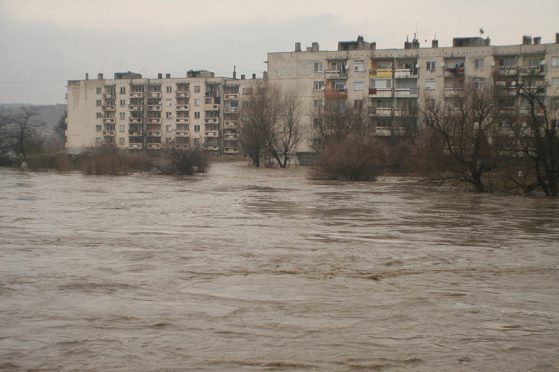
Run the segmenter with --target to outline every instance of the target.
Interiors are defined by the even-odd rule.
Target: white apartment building
[[[327,100],[339,100],[348,105],[362,103],[367,105],[370,118],[370,128],[378,136],[385,137],[404,134],[418,128],[418,108],[425,99],[450,100],[463,90],[465,82],[469,81],[479,87],[489,84],[495,86],[501,109],[517,109],[523,104],[516,96],[515,84],[524,80],[526,76],[536,77],[536,83],[546,87],[548,97],[559,97],[559,32],[554,43],[542,44],[540,37],[524,37],[520,45],[492,46],[489,38],[476,37],[454,38],[452,47],[438,47],[438,40],[433,40],[429,48],[421,48],[418,40],[406,41],[403,49],[376,49],[376,43],[368,43],[360,36],[356,41],[338,42],[338,51],[321,51],[317,42],[302,52],[300,43],[296,43],[294,52],[268,53],[268,80],[283,88],[295,91],[303,103],[302,116],[305,124],[312,129],[313,110],[319,110]],[[299,152],[311,151],[312,138],[308,138],[298,147]]]
[[[164,77],[160,73],[156,79],[145,78],[138,74],[130,72],[115,73],[113,79],[104,79],[103,74],[99,74],[96,80],[90,80],[87,73],[85,80],[68,81],[66,148],[69,152],[77,152],[100,146],[137,150],[158,150],[166,147],[185,148],[192,146],[202,146],[205,150],[218,154],[239,154],[239,103],[242,97],[252,94],[252,87],[257,80],[254,74],[252,80],[246,80],[243,74],[239,80],[234,72],[233,78],[215,77],[211,71],[188,71],[186,77],[172,78],[169,73]]]

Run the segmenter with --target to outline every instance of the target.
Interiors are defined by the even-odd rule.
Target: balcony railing
[[[150,124],[160,124],[161,122],[161,118],[150,118],[146,121]]]
[[[189,97],[189,91],[176,91],[176,97],[181,98],[185,98]]]
[[[375,130],[375,135],[378,136],[384,137],[391,136],[393,132],[394,134],[395,135],[402,136],[406,134],[406,132],[405,127],[397,127],[393,129],[392,128],[382,127],[378,128],[378,126]]]
[[[102,105],[102,109],[105,111],[115,111],[115,106],[109,105]]]
[[[394,72],[394,76],[396,79],[413,78],[418,78],[418,70],[416,69],[396,69]]]
[[[129,143],[129,149],[142,149],[143,145],[140,143]]]
[[[161,111],[161,105],[148,105],[148,111]]]
[[[103,130],[102,133],[103,136],[115,136],[116,133],[115,130]]]
[[[103,118],[102,121],[104,123],[110,123],[114,124],[115,122],[115,118]]]
[[[239,94],[225,94],[224,96],[224,100],[228,101],[231,100],[239,100]]]
[[[393,74],[392,70],[391,68],[387,69],[382,69],[378,68],[380,69],[372,69],[369,75],[370,77],[379,78],[392,78]]]
[[[130,95],[131,98],[143,98],[143,92],[131,92]]]
[[[325,73],[325,78],[328,79],[347,79],[347,71],[331,70],[326,70]]]
[[[188,137],[190,136],[190,132],[189,131],[181,130],[176,130],[175,132],[175,136],[178,137]]]
[[[144,131],[138,130],[134,130],[136,131],[130,130],[129,132],[129,136],[132,137],[137,137],[142,136],[143,132]]]
[[[161,98],[161,92],[150,92],[149,95],[150,98]]]
[[[210,151],[219,151],[219,146],[213,145],[206,145],[204,146],[205,150]]]
[[[239,111],[239,107],[226,107],[225,109],[225,113],[238,113]]]
[[[215,117],[211,118],[206,118],[205,120],[205,124],[218,124],[219,122],[219,118]]]
[[[456,66],[454,67],[447,67],[444,72],[444,77],[463,77],[465,71],[464,66]]]
[[[370,88],[369,91],[369,96],[378,97],[391,97],[392,95],[392,88]]]
[[[207,111],[218,111],[220,109],[220,105],[218,104],[204,104],[204,110]]]
[[[189,124],[189,118],[176,118],[176,123],[179,124]]]
[[[209,131],[205,131],[205,136],[211,138],[217,138],[219,136],[219,132],[216,130],[213,130]]]
[[[230,134],[225,134],[224,137],[225,140],[235,140],[239,139],[239,134],[237,133],[228,133]]]
[[[224,150],[224,154],[237,154],[239,153],[239,149],[238,148],[230,147],[226,147]]]
[[[129,118],[129,123],[132,124],[141,124],[143,123],[143,119],[139,118]]]
[[[461,95],[464,91],[464,88],[446,87],[444,89],[444,93],[445,97],[453,97]]]
[[[325,98],[328,99],[343,99],[347,98],[347,90],[343,89],[326,89],[325,92]]]
[[[394,91],[395,97],[418,97],[419,90],[417,89],[419,88],[396,88]]]
[[[147,133],[149,137],[160,137],[161,135],[161,131],[157,130],[150,130],[152,131],[148,131]]]
[[[159,143],[148,143],[147,146],[148,149],[151,150],[157,150],[161,149],[161,144]]]
[[[189,109],[189,105],[176,105],[176,111],[188,111]]]
[[[232,121],[225,121],[224,124],[224,128],[229,128],[233,129],[238,128],[239,125],[238,122]]]
[[[132,111],[143,111],[143,105],[129,105],[129,110]]]

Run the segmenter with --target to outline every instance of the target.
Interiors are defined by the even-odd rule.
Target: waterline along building
[[[69,152],[78,152],[88,149],[102,146],[135,150],[159,150],[166,147],[184,148],[195,145],[217,154],[239,154],[239,104],[242,97],[252,95],[252,88],[257,80],[255,75],[248,81],[243,74],[238,80],[234,71],[233,78],[217,77],[211,71],[187,71],[185,77],[171,78],[170,74],[159,74],[156,79],[146,78],[139,74],[131,72],[115,73],[113,79],[105,79],[103,74],[98,74],[97,79],[89,79],[88,73],[84,80],[68,81],[66,147]]]
[[[516,94],[516,84],[523,83],[544,87],[546,95],[559,106],[559,32],[552,43],[542,43],[540,37],[523,36],[521,43],[515,45],[493,46],[488,37],[472,37],[454,38],[451,47],[439,47],[437,39],[427,47],[422,47],[416,38],[405,42],[403,49],[377,49],[375,42],[367,42],[361,36],[354,41],[340,41],[336,51],[321,50],[317,42],[303,50],[297,42],[293,51],[268,53],[267,66],[264,79],[296,94],[302,101],[300,113],[302,124],[307,127],[308,138],[300,142],[297,152],[302,155],[312,151],[313,116],[331,100],[347,105],[362,105],[368,109],[370,132],[380,137],[400,135],[415,131],[419,124],[419,109],[425,100],[449,101],[462,93],[468,81],[476,87],[491,86],[495,88],[500,109],[516,112],[526,110],[525,103]],[[133,73],[118,73],[110,80],[105,79],[68,81],[67,147],[69,151],[104,145],[121,148],[156,150],[168,145],[183,147],[199,144],[209,151],[221,154],[239,154],[239,136],[240,130],[239,109],[242,98],[255,93],[254,86],[260,79],[242,79],[218,77],[207,71],[189,71],[186,77],[180,78],[159,75],[157,79],[149,79]]]

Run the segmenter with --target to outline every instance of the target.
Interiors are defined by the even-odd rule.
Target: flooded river
[[[78,174],[28,173],[0,168],[0,370],[69,370],[316,371],[370,370],[375,371],[559,371],[559,201],[540,198],[509,197],[453,192],[395,178],[385,178],[374,184],[308,181],[304,169],[258,170],[236,163],[214,165],[209,174],[188,178],[137,175],[122,177],[97,177]]]

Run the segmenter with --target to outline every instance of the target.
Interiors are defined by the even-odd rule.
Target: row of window
[[[243,88],[242,93],[243,91],[243,95],[248,95],[252,94],[252,88]],[[197,85],[192,87],[194,88],[193,89],[194,93],[200,93],[201,91],[201,87]],[[120,87],[119,90],[119,94],[126,94],[126,87]],[[166,93],[172,93],[173,89],[172,90],[173,86],[166,86]],[[97,87],[96,90],[96,94],[101,94],[102,92],[102,87]],[[239,93],[235,93],[233,94],[237,94]],[[154,92],[156,91],[155,89]]]
[[[120,125],[119,128],[119,132],[121,133],[125,133],[126,129],[126,126],[124,125]],[[169,132],[170,132],[174,131],[174,127],[170,125],[167,125],[166,127],[166,131]],[[194,125],[193,128],[194,128],[194,132],[200,132],[201,125]],[[102,130],[102,125],[96,125],[96,132],[101,132]],[[187,125],[186,128],[183,130],[189,130]]]

